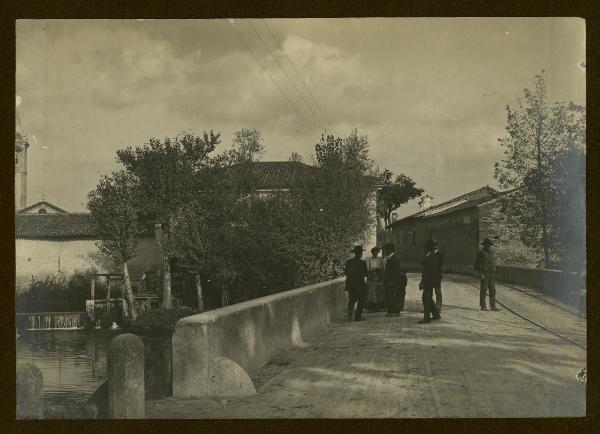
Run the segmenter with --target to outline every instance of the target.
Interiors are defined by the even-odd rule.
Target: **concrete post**
[[[114,338],[109,344],[108,359],[108,390],[109,418],[114,419],[141,419],[145,417],[145,393],[144,370],[144,345],[141,338],[132,334],[123,334]]]
[[[25,364],[17,366],[16,379],[16,419],[42,419],[44,415],[43,378],[41,371],[37,367],[32,364]]]

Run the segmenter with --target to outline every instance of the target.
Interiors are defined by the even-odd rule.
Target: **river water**
[[[43,330],[23,331],[16,344],[16,364],[31,363],[41,369],[46,403],[46,413],[56,413],[52,417],[76,418],[73,414],[79,412],[79,408],[107,378],[107,351],[110,341],[124,330],[97,329],[95,330]],[[150,338],[144,337],[146,360],[146,395],[162,396],[170,394],[170,386],[164,378],[170,378],[170,339],[165,337]]]

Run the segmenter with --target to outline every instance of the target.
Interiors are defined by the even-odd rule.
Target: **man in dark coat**
[[[362,313],[367,289],[365,279],[368,273],[366,263],[361,259],[363,250],[362,246],[355,246],[353,250],[355,257],[346,261],[345,268],[346,281],[345,286],[345,290],[349,293],[348,314],[348,320],[352,320],[355,303],[356,305],[356,312],[354,315],[354,321],[363,321]]]
[[[423,267],[421,281],[418,287],[423,291],[422,298],[424,313],[424,318],[418,323],[421,324],[430,323],[431,319],[436,320],[441,318],[436,306],[433,301],[433,288],[439,285],[440,276],[439,272],[440,268],[436,257],[432,250],[434,250],[433,241],[429,240],[425,243],[425,250],[426,254],[422,262]]]
[[[433,241],[433,249],[434,247],[433,253],[438,261],[439,273],[439,284],[434,287],[436,307],[439,313],[441,313],[442,301],[441,281],[442,275],[443,257],[443,253],[440,251],[439,246],[437,241]]]
[[[385,256],[384,275],[383,281],[387,310],[386,316],[399,316],[401,311],[404,307],[407,279],[404,271],[402,270],[400,261],[395,254],[395,247],[393,243],[389,243],[383,246],[383,251]]]
[[[479,273],[480,281],[480,308],[485,311],[487,310],[486,303],[486,294],[489,288],[490,308],[493,311],[498,311],[495,302],[496,289],[495,288],[495,277],[496,265],[494,253],[491,249],[493,245],[492,241],[486,237],[482,243],[483,247],[477,254],[474,266],[475,270]]]

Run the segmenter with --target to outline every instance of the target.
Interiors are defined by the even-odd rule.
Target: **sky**
[[[497,139],[505,134],[506,105],[516,106],[524,88],[531,86],[534,75],[545,70],[550,101],[573,101],[585,105],[585,21],[577,18],[358,18],[352,19],[156,20],[18,20],[16,27],[16,91],[21,101],[17,108],[21,125],[31,144],[28,153],[28,205],[44,199],[70,212],[86,212],[87,193],[95,187],[101,175],[120,169],[115,160],[116,150],[128,146],[139,146],[152,137],[172,137],[185,130],[200,134],[211,129],[221,134],[221,150],[229,147],[236,129],[257,128],[264,138],[265,160],[285,160],[296,151],[309,163],[322,132],[346,137],[354,127],[369,138],[371,156],[379,167],[410,176],[438,203],[486,185],[497,187],[492,167],[503,155]],[[402,214],[418,209],[415,201],[406,205]]]

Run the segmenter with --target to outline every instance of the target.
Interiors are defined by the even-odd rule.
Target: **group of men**
[[[353,250],[354,258],[348,260],[345,267],[346,283],[346,290],[349,294],[348,313],[348,320],[363,321],[362,313],[365,306],[373,311],[385,309],[387,317],[399,316],[404,307],[406,293],[407,279],[406,272],[402,267],[399,259],[395,254],[395,247],[393,243],[388,243],[383,246],[383,258],[379,257],[379,247],[371,249],[372,256],[363,261],[362,257],[364,250],[362,246],[355,246]],[[423,267],[422,278],[419,286],[423,291],[424,319],[419,323],[427,323],[441,318],[440,314],[442,301],[441,288],[441,270],[443,257],[435,242],[431,241],[426,244],[426,255],[423,261]],[[432,302],[434,290],[436,294],[436,303]]]
[[[362,313],[365,308],[376,311],[385,309],[387,317],[399,316],[404,307],[407,282],[406,272],[402,267],[399,259],[395,254],[395,247],[393,243],[388,243],[383,246],[383,257],[379,257],[380,248],[376,247],[371,249],[372,256],[363,261],[362,257],[364,250],[362,246],[358,245],[353,248],[354,258],[348,260],[345,267],[346,283],[345,288],[349,295],[348,312],[348,320],[363,321]],[[422,270],[419,288],[422,292],[422,299],[424,316],[418,324],[424,324],[441,319],[442,297],[441,285],[442,275],[443,255],[439,248],[438,243],[429,239],[424,246],[425,254],[422,261]],[[486,303],[486,295],[489,290],[490,310],[496,311],[495,300],[495,259],[490,247],[494,245],[490,239],[486,238],[482,243],[483,247],[477,254],[474,266],[480,276],[480,306],[482,310],[487,310]],[[435,292],[435,304],[432,298]]]

